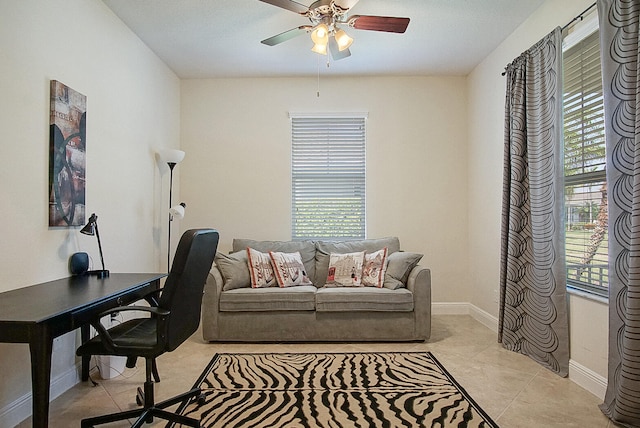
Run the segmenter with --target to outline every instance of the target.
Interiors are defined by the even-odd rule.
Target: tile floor
[[[189,390],[215,352],[315,352],[418,351],[431,351],[456,379],[498,424],[501,428],[538,427],[614,428],[613,424],[598,409],[601,400],[569,380],[558,377],[526,357],[503,349],[496,339],[496,334],[470,316],[434,316],[431,339],[425,343],[275,344],[211,344],[203,342],[199,331],[174,352],[163,355],[157,361],[162,382],[156,384],[156,401]],[[53,401],[50,408],[50,427],[79,426],[79,421],[84,417],[108,413],[135,407],[135,390],[144,380],[144,365],[140,359],[136,369],[126,369],[122,375],[109,380],[101,380],[96,370],[92,375],[100,384],[96,388],[89,383],[80,383]],[[17,427],[31,427],[31,421],[27,419]],[[159,422],[153,426],[164,426]],[[129,426],[113,424],[108,426]]]

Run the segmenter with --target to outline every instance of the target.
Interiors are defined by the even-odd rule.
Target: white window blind
[[[608,234],[607,188],[605,164],[604,110],[600,55],[599,32],[596,30],[567,48],[563,54],[563,71],[564,158],[565,178],[565,241],[568,285],[595,294],[606,296],[608,285]]]
[[[366,168],[365,155],[365,126],[366,114],[350,115],[301,115],[291,114],[292,134],[292,240],[307,239],[365,239],[365,172]]]
[[[575,45],[564,53],[564,122],[565,144],[565,171],[567,176],[571,176],[592,173],[605,170],[604,110],[599,42],[597,31]]]

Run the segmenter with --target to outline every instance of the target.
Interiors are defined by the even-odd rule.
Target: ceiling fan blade
[[[312,30],[313,26],[305,25],[284,32],[271,37],[261,41],[261,43],[269,46],[273,46],[281,43],[296,37],[302,34]]]
[[[291,0],[258,0],[260,1],[297,13],[305,15],[309,11],[308,6],[301,4]]]
[[[351,54],[348,48],[347,48],[342,51],[340,51],[337,43],[333,37],[330,37],[329,40],[328,47],[332,57],[334,61],[337,61],[348,57],[352,55]]]
[[[400,33],[404,33],[409,24],[410,18],[387,17],[379,16],[368,16],[354,15],[348,20],[348,25],[356,29]]]
[[[359,0],[334,0],[333,3],[341,9],[345,11],[349,10],[357,4]]]

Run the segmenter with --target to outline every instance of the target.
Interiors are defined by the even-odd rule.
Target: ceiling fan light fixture
[[[325,44],[315,43],[312,49],[311,50],[316,53],[323,55],[327,55],[327,45]]]
[[[344,30],[340,29],[335,33],[335,39],[338,45],[339,51],[342,51],[349,48],[352,44],[354,39],[350,37]]]
[[[327,26],[323,22],[315,27],[311,34],[311,38],[313,42],[317,45],[322,45],[326,46],[328,42],[329,30]]]

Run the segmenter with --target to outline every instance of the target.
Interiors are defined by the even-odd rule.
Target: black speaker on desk
[[[89,258],[87,253],[83,252],[79,252],[72,254],[69,260],[69,269],[72,275],[80,275],[84,274],[88,271],[89,263]]]

